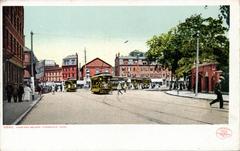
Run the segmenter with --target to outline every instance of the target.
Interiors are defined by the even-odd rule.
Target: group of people
[[[12,97],[15,103],[19,102],[23,102],[23,100],[26,101],[30,101],[31,99],[31,95],[32,91],[30,87],[28,85],[24,85],[20,83],[18,86],[17,83],[13,83],[15,84],[8,84],[6,87],[7,99],[9,103],[10,103],[12,99]]]
[[[51,90],[53,95],[54,94],[56,94],[54,93],[59,91],[62,92],[63,90],[62,85],[58,86],[59,85],[52,85]]]

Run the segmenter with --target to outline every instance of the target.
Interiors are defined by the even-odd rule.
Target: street
[[[211,107],[209,105],[209,101],[204,100],[187,98],[168,95],[163,91],[130,90],[118,96],[115,90],[112,94],[104,95],[92,94],[90,90],[81,89],[76,92],[58,92],[53,95],[52,93],[45,94],[42,99],[25,118],[20,124],[24,125],[43,124],[41,125],[48,124],[224,124],[228,123],[228,110],[220,110],[217,103]]]

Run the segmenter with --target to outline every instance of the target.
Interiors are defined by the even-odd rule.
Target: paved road
[[[128,91],[122,95],[118,95],[114,90],[113,94],[107,95],[96,95],[87,90],[80,90],[77,92],[59,92],[54,95],[50,94],[46,94],[43,98],[23,121],[21,124],[224,124],[228,123],[228,109],[222,110],[218,108],[218,104],[214,104],[211,109],[208,101],[174,96],[169,95],[162,92],[138,90],[132,90]]]

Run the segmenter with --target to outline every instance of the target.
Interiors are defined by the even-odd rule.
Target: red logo
[[[220,127],[222,128],[218,128],[216,132],[216,136],[221,139],[225,139],[231,137],[232,136],[232,132],[229,128],[225,127]]]

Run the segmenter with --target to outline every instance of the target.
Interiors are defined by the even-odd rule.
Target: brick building
[[[215,84],[216,84],[220,77],[221,73],[222,72],[217,70],[217,65],[213,63],[204,63],[199,65],[199,70],[198,91],[201,92],[213,92]],[[196,73],[196,69],[194,66],[191,71],[191,75],[190,79],[191,85],[191,89],[194,90],[195,88]]]
[[[46,82],[48,82],[61,83],[63,81],[62,74],[62,69],[63,68],[59,67],[59,65],[54,66],[56,67],[45,68],[44,77],[44,79],[42,79]]]
[[[49,69],[53,68],[59,70],[56,68],[60,68],[59,67],[54,60],[45,60],[47,59],[39,61],[36,65],[36,69],[37,73],[36,77],[39,81],[41,83],[51,82],[47,80],[52,79],[51,77],[50,79],[50,75],[48,72],[46,75],[46,71]]]
[[[97,58],[93,59],[93,60],[89,62],[81,68],[81,76],[83,80],[86,76],[86,71],[87,73],[87,79],[88,79],[96,74],[101,73],[108,73],[112,75],[113,73],[112,66],[106,62],[99,58]]]
[[[74,55],[70,55],[64,58],[62,64],[62,72],[63,80],[74,79],[78,79],[78,55],[77,53]]]
[[[23,82],[23,61],[24,53],[23,55],[24,41],[24,10],[23,6],[3,6],[3,29],[2,27],[3,35],[3,87],[5,88],[8,83],[18,83],[18,84]]]
[[[30,80],[32,72],[31,67],[31,60],[33,60],[33,74],[35,80],[36,78],[36,72],[35,68],[36,64],[38,61],[35,55],[34,56],[34,52],[32,56],[32,51],[26,47],[24,47],[24,58],[23,62],[24,72],[23,76],[24,78],[24,82],[28,83],[29,85],[31,80],[31,78]],[[33,59],[32,58],[33,55]]]
[[[155,63],[149,63],[146,58],[147,57],[127,56],[120,56],[120,54],[117,54],[115,60],[115,75],[118,76],[122,76],[130,78],[141,77],[155,79],[157,78],[165,80],[170,80],[171,75],[171,71],[167,70],[169,69],[164,69],[160,66]]]

